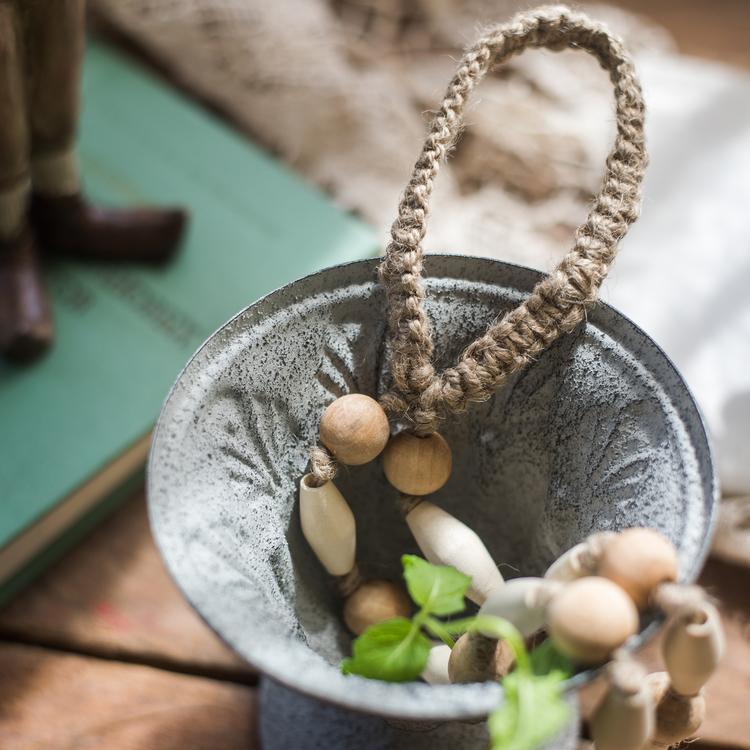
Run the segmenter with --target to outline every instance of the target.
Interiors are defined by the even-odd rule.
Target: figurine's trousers
[[[0,191],[9,190],[29,180],[31,160],[37,156],[55,154],[70,148],[74,143],[78,121],[80,76],[84,45],[84,0],[0,0]]]

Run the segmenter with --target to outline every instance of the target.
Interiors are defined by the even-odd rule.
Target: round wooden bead
[[[662,642],[662,651],[666,668],[670,676],[672,687],[676,692],[685,695],[693,695],[698,693],[716,669],[724,651],[724,639],[719,614],[714,606],[706,602],[698,614],[677,616],[667,625]]]
[[[513,656],[507,642],[489,638],[475,632],[462,634],[451,651],[448,663],[448,674],[451,683],[464,683],[494,681],[508,673],[513,663]]]
[[[407,495],[422,496],[430,494],[441,488],[447,481],[451,473],[452,463],[451,450],[444,438],[436,432],[422,438],[406,432],[402,432],[390,440],[383,453],[383,467],[388,481],[401,492]]]
[[[678,561],[676,551],[672,543],[657,531],[646,528],[632,528],[619,533],[605,544],[597,573],[621,586],[632,598],[640,610],[647,609],[652,592],[660,583],[676,581],[678,572]]]
[[[553,598],[547,610],[548,629],[554,645],[563,653],[576,662],[586,665],[596,664],[605,660],[630,637],[638,631],[638,613],[630,597],[618,586],[609,580],[599,577],[584,577],[563,586]]]
[[[348,394],[337,399],[326,408],[320,422],[320,440],[340,462],[347,465],[360,465],[370,462],[380,454],[388,441],[390,428],[387,416],[381,406],[372,398],[363,394]]]
[[[343,618],[350,631],[356,635],[362,634],[367,628],[376,623],[396,617],[409,617],[411,612],[411,602],[402,585],[393,582],[384,580],[372,580],[364,583],[355,590],[347,599],[344,605]]]
[[[655,727],[650,746],[654,748],[666,748],[678,743],[694,735],[700,727],[705,717],[705,701],[702,695],[686,696],[676,693],[671,687],[669,675],[665,672],[657,672],[649,675],[647,679],[652,692],[656,710]]]

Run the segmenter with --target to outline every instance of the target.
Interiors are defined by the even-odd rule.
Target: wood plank
[[[220,748],[224,750],[253,750],[257,747],[255,690],[246,686],[178,674],[156,669],[60,653],[41,648],[0,643],[0,746],[5,750],[59,750],[74,748],[106,748],[110,750],[142,750],[147,747],[162,750],[190,750],[198,748]]]
[[[750,600],[747,569],[711,559],[707,564],[700,578],[700,583],[716,598],[722,617],[727,643],[726,654],[719,668],[705,688],[707,708],[707,717],[699,733],[700,742],[690,746],[696,749],[703,747],[715,746],[750,750],[750,720],[748,716],[747,703],[750,691]],[[640,652],[639,659],[652,671],[664,670],[660,655],[660,639],[658,636]],[[590,716],[601,694],[603,686],[600,680],[586,688],[582,696],[584,717]]]
[[[171,667],[199,674],[231,675],[233,679],[254,680],[253,671],[209,629],[186,602],[166,571],[150,534],[144,496],[142,489],[91,535],[37,581],[0,611],[0,638],[60,647],[64,649]]]

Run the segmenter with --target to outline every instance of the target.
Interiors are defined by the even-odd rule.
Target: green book
[[[115,51],[95,42],[87,50],[80,149],[85,188],[92,199],[113,205],[145,203],[184,205],[192,212],[188,235],[178,257],[164,269],[95,266],[61,262],[48,268],[47,280],[53,302],[57,336],[53,352],[39,363],[24,369],[0,363],[0,602],[11,595],[78,538],[140,479],[148,449],[149,435],[169,386],[200,343],[234,313],[273,289],[326,266],[375,255],[376,238],[371,228],[335,207],[329,199],[216,119]]]

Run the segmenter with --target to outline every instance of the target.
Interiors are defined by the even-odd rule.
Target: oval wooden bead
[[[646,528],[632,528],[620,532],[605,544],[597,573],[621,586],[631,597],[639,609],[643,610],[648,607],[650,598],[655,589],[660,583],[676,581],[678,572],[678,558],[673,544],[657,531]]]
[[[702,694],[691,696],[680,695],[671,689],[669,676],[665,671],[649,674],[647,681],[652,692],[655,705],[655,728],[649,748],[666,748],[678,743],[694,735],[700,727],[705,717],[705,701]]]
[[[493,590],[503,585],[503,578],[489,553],[478,535],[470,528],[450,514],[427,500],[422,500],[406,516],[407,523],[420,549],[428,561],[434,564],[451,566],[473,579],[466,596],[480,606]]]
[[[596,750],[641,750],[653,735],[655,724],[654,699],[648,685],[644,683],[636,693],[627,693],[613,685],[608,689],[591,719],[591,732]]]
[[[489,638],[476,632],[469,632],[462,635],[457,641],[451,652],[448,664],[448,674],[451,683],[463,683],[482,682],[496,680],[508,673],[513,663],[513,656],[507,642]]]
[[[300,517],[303,534],[321,563],[331,575],[339,576],[348,574],[354,566],[356,546],[356,523],[351,509],[334,484],[330,481],[319,487],[310,486],[307,481],[311,475],[305,475],[300,482]]]
[[[520,631],[521,635],[525,638],[540,630],[545,624],[545,616],[547,604],[549,597],[558,587],[553,583],[540,578],[527,577],[511,579],[491,593],[480,609],[479,614],[500,617],[509,621]]]
[[[348,394],[337,399],[326,408],[320,422],[320,440],[341,463],[348,465],[360,465],[370,462],[380,454],[388,442],[390,429],[388,419],[384,411],[377,401],[364,394]]]
[[[604,661],[619,647],[638,631],[638,614],[632,600],[619,586],[604,578],[591,576],[579,579],[563,586],[553,598],[547,610],[547,621],[550,637],[558,650],[576,662],[586,665],[592,665]]]
[[[423,496],[435,492],[445,484],[450,476],[452,465],[452,457],[450,448],[444,438],[436,432],[424,437],[418,437],[410,433],[402,432],[389,441],[383,454],[383,466],[386,477],[391,485],[406,495]]]
[[[360,585],[347,599],[344,605],[343,619],[350,631],[356,635],[362,634],[367,628],[376,623],[396,617],[409,617],[411,612],[411,602],[403,586],[394,582],[383,580],[371,580]]]
[[[597,569],[604,544],[615,536],[615,532],[604,531],[592,534],[583,542],[576,545],[559,557],[548,569],[544,575],[545,579],[563,582],[569,582],[578,578],[597,574]]]
[[[705,603],[702,610],[697,616],[679,615],[668,623],[662,641],[662,651],[665,665],[670,677],[673,690],[684,695],[693,695],[698,693],[716,669],[724,651],[724,638],[719,613],[713,605]]]
[[[432,647],[429,654],[427,663],[421,675],[422,679],[429,684],[437,685],[450,683],[448,668],[448,664],[451,653],[451,648],[445,644],[440,644]]]

